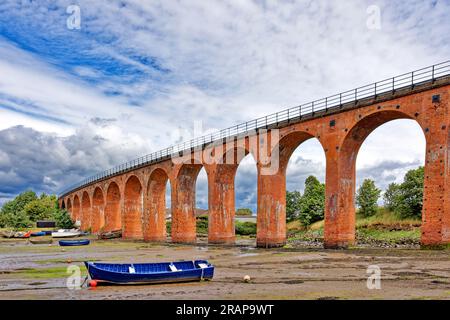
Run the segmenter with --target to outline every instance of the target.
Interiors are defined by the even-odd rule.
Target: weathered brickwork
[[[209,229],[209,243],[233,244],[235,240],[234,226],[235,204],[235,175],[241,159],[249,154],[256,160],[258,172],[257,231],[257,245],[261,247],[275,247],[284,245],[286,241],[286,169],[290,156],[299,145],[311,138],[317,138],[322,145],[326,158],[326,200],[324,234],[324,246],[329,248],[346,247],[355,243],[355,168],[358,151],[369,134],[382,124],[395,119],[413,119],[422,127],[426,142],[425,178],[421,243],[432,246],[450,243],[450,169],[448,156],[450,148],[450,116],[449,112],[450,88],[448,82],[443,84],[414,89],[407,92],[395,92],[388,96],[379,97],[362,105],[357,102],[353,108],[344,107],[340,110],[332,110],[317,117],[279,124],[276,143],[273,130],[266,136],[239,137],[230,144],[207,147],[206,151],[194,150],[180,162],[174,162],[170,159],[130,171],[93,184],[60,198],[60,205],[68,209],[73,218],[81,221],[82,228],[96,232],[122,228],[124,238],[141,239],[148,241],[166,241],[166,212],[165,193],[167,182],[171,187],[171,238],[172,242],[191,243],[196,242],[195,211],[195,186],[199,171],[204,167],[208,177]],[[440,95],[439,101],[432,102],[433,95]],[[275,159],[279,160],[274,167]]]

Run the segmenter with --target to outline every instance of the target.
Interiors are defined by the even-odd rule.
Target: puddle
[[[257,256],[260,254],[256,253],[241,253],[236,256],[238,257],[246,257]]]

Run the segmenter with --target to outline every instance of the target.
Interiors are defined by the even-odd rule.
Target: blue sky
[[[39,191],[54,192],[88,175],[192,137],[328,95],[446,60],[450,57],[450,1],[268,1],[47,1],[5,0],[0,3],[0,204],[29,187]],[[374,178],[381,187],[400,179],[406,170],[424,162],[424,139],[416,124],[405,120],[379,127],[365,142],[358,157],[358,181],[366,177]],[[312,174],[324,179],[324,155],[317,142],[309,140],[295,152],[288,168],[288,189],[302,189],[305,178]],[[248,159],[237,172],[237,206],[256,206],[256,168]],[[67,29],[68,5],[78,5],[81,13],[80,29]],[[197,197],[200,207],[207,205],[206,174],[199,176]],[[367,22],[372,17],[368,9],[371,5],[380,9],[380,29],[369,28]],[[394,128],[397,134],[387,146],[384,137]],[[204,131],[192,131],[200,123]]]

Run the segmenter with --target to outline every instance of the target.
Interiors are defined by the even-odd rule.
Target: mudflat
[[[406,248],[354,248],[346,250],[325,250],[320,248],[296,247],[273,249],[256,249],[253,240],[239,240],[236,246],[210,246],[201,241],[197,245],[153,244],[136,241],[114,240],[92,240],[90,246],[76,247],[59,247],[56,241],[51,245],[33,245],[26,240],[0,239],[0,299],[190,299],[208,300],[213,299],[450,299],[450,250],[425,250]],[[89,288],[85,285],[78,290],[67,289],[68,267],[75,265],[80,267],[83,282],[87,273],[83,264],[84,260],[123,263],[178,261],[176,260],[208,259],[215,267],[215,275],[212,281],[171,284],[141,285],[101,285],[95,288]],[[369,266],[378,266],[381,272],[380,289],[368,289],[367,284]],[[242,279],[247,275],[252,279],[247,283]]]

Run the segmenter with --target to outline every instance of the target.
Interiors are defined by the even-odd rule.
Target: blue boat
[[[90,240],[86,239],[79,239],[77,240],[60,240],[59,243],[60,246],[79,246],[88,245],[90,244]]]
[[[205,260],[196,260],[194,261],[188,261],[157,263],[118,264],[105,263],[85,262],[86,267],[92,280],[117,284],[143,284],[185,282],[191,281],[212,280],[214,272],[214,266],[209,263]]]
[[[33,237],[41,236],[45,236],[47,234],[44,232],[34,232],[29,235]]]

